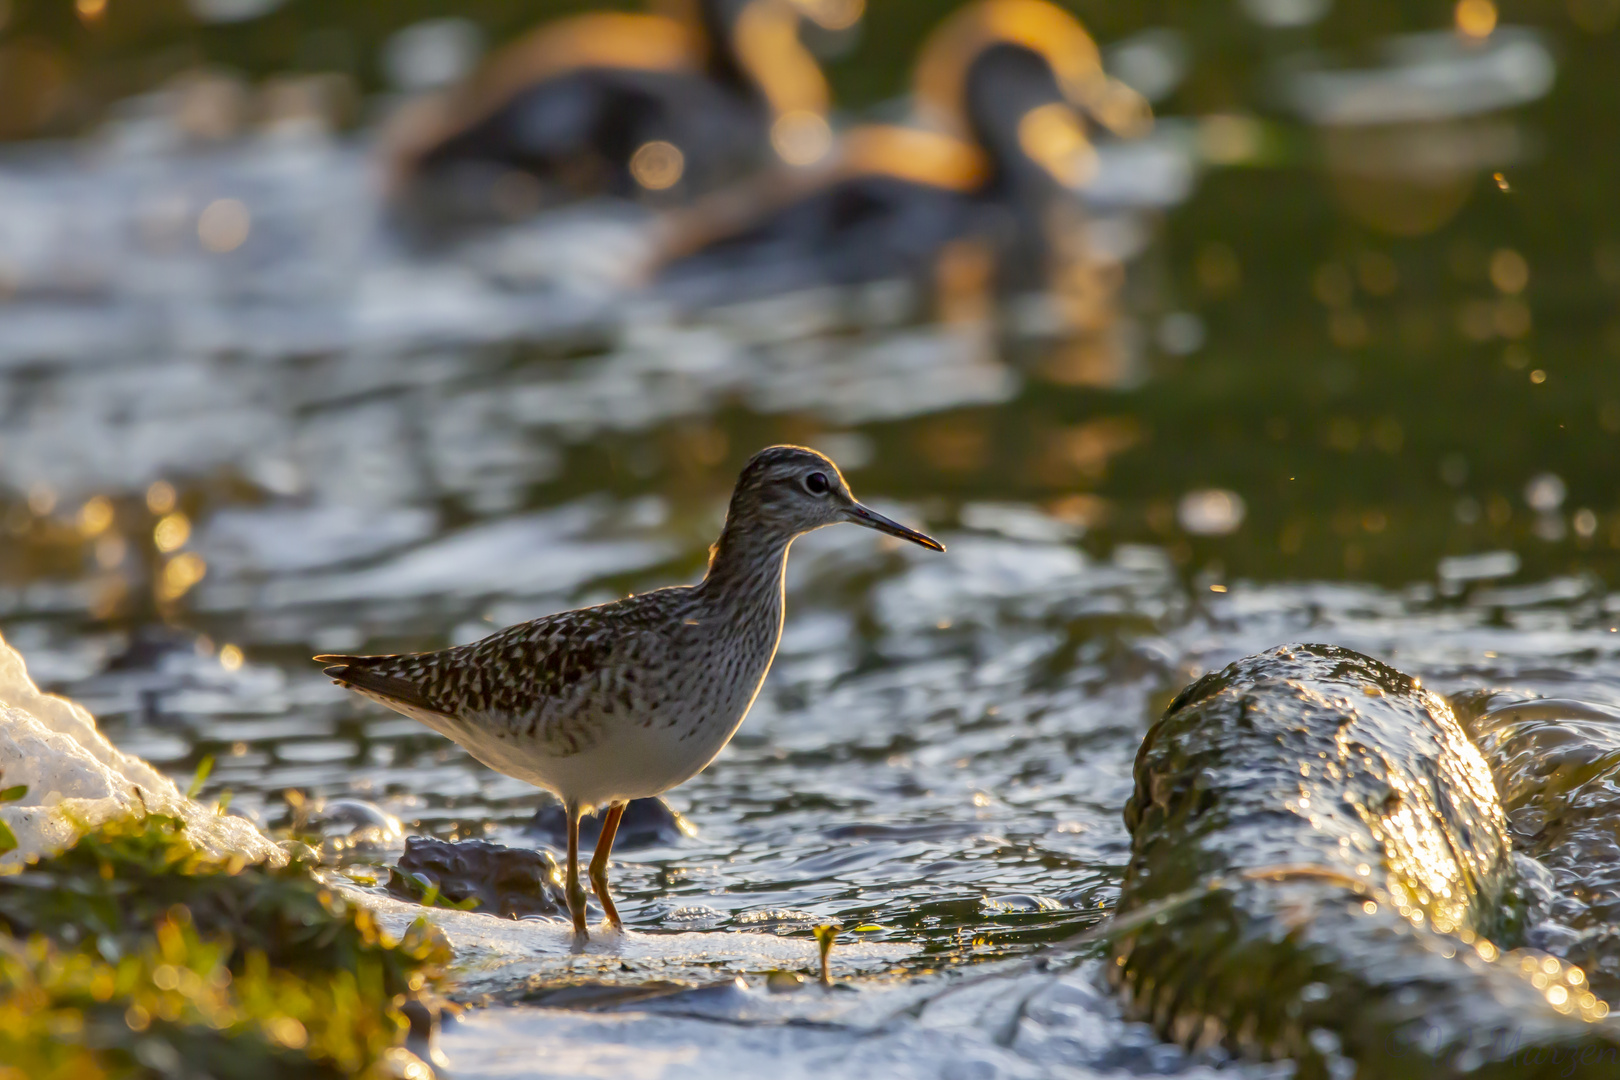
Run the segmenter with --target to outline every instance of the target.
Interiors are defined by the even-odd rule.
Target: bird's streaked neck
[[[715,545],[707,572],[700,586],[707,593],[718,595],[736,595],[768,590],[779,594],[785,567],[785,559],[794,536],[752,528],[735,528],[729,521]]]

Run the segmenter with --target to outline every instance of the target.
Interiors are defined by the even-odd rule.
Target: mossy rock
[[[1346,649],[1294,644],[1246,658],[1203,678],[1178,696],[1144,739],[1135,767],[1136,789],[1124,813],[1133,848],[1111,937],[1115,977],[1130,1010],[1184,1045],[1217,1045],[1249,1058],[1297,1058],[1300,1076],[1451,1077],[1613,1076],[1620,1059],[1620,1035],[1578,970],[1548,955],[1504,952],[1518,943],[1524,916],[1503,810],[1485,762],[1443,700],[1400,671]]]
[[[381,929],[370,911],[345,901],[300,865],[277,868],[207,857],[192,847],[175,819],[151,816],[90,830],[71,848],[0,882],[0,1070],[2,1079],[88,1076],[249,1077],[394,1075],[405,1062],[424,1067],[401,1048],[409,1026],[401,1009],[449,960],[448,946],[440,933],[420,922],[397,941]]]

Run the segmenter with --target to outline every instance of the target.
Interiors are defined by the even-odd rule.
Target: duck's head
[[[856,500],[836,465],[825,455],[805,447],[782,445],[762,449],[745,464],[733,493],[719,550],[734,542],[751,549],[762,539],[771,547],[804,533],[836,523],[852,523],[941,552],[945,548],[937,541],[873,511]]]
[[[1096,164],[1087,126],[1092,122],[1117,135],[1128,137],[1144,133],[1151,124],[1151,111],[1142,96],[1104,73],[1097,45],[1073,15],[1043,0],[978,0],[950,16],[925,42],[915,70],[913,88],[918,112],[925,121],[949,133],[984,146],[1003,169],[1018,163],[1033,167],[1067,188],[1083,184]]]
[[[709,66],[718,76],[744,83],[758,93],[769,114],[769,137],[773,151],[788,165],[808,165],[821,160],[833,143],[828,117],[831,96],[819,64],[800,39],[801,25],[807,21],[829,31],[846,31],[858,23],[864,11],[864,0],[670,0],[676,7],[684,10],[683,20],[699,28],[710,46]]]

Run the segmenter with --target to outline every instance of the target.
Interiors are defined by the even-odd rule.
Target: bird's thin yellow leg
[[[625,808],[625,803],[614,803],[606,810],[599,839],[589,867],[589,876],[598,898],[604,909],[610,924],[615,929],[622,930],[622,923],[609,892],[607,876],[607,865],[619,823]]]
[[[586,893],[579,879],[578,864],[580,807],[577,802],[569,801],[565,803],[567,819],[567,849],[566,894],[576,936],[583,939],[587,934],[586,919]]]

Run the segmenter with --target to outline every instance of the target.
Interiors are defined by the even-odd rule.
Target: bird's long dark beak
[[[921,532],[911,529],[875,512],[857,502],[845,511],[848,520],[853,523],[912,542],[924,547],[941,552],[946,550],[943,544]]]

